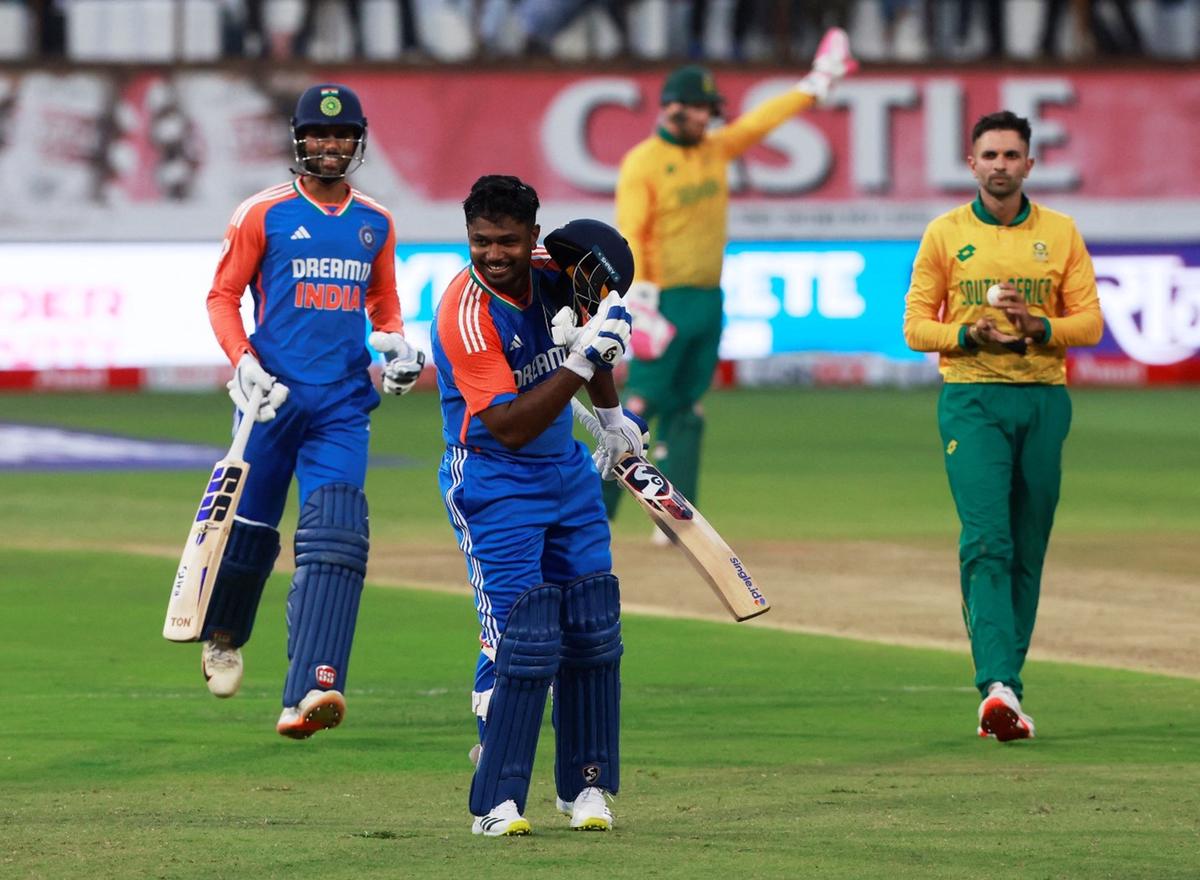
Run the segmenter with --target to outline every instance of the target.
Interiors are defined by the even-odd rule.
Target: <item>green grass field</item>
[[[1200,680],[1031,661],[1026,676],[1040,739],[1004,746],[973,736],[969,659],[963,653],[911,649],[740,626],[629,616],[625,624],[623,784],[612,835],[572,834],[554,810],[547,726],[527,812],[535,836],[507,841],[472,838],[465,804],[474,734],[468,695],[476,628],[469,596],[367,586],[348,687],[349,715],[340,729],[297,744],[273,734],[285,664],[282,574],[272,578],[247,655],[247,679],[237,698],[218,702],[202,687],[196,647],[170,645],[158,637],[174,559],[205,475],[196,472],[0,473],[0,661],[9,685],[0,734],[0,878],[470,877],[475,876],[958,878],[1007,874],[1024,878],[1196,878],[1200,837]],[[955,533],[936,436],[933,392],[787,390],[712,394],[703,506],[719,513],[728,538],[916,540]],[[1075,415],[1056,535],[1176,535],[1178,547],[1193,546],[1200,523],[1200,450],[1194,425],[1200,391],[1112,392],[1074,391]],[[433,472],[440,453],[435,398],[420,394],[385,402],[374,423],[374,452],[408,457],[410,467],[374,469],[369,479],[374,542],[405,537],[450,542]],[[227,406],[218,395],[0,396],[0,419],[225,445]],[[617,532],[642,533],[646,524],[626,511]]]

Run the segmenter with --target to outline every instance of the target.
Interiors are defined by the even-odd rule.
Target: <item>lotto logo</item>
[[[335,684],[337,675],[336,671],[333,667],[326,665],[321,665],[316,668],[315,673],[316,682],[323,687],[330,688]]]

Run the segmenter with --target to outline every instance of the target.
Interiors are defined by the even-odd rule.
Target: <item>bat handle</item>
[[[602,427],[598,419],[590,410],[590,409],[576,398],[571,398],[571,408],[576,418],[585,429],[598,441],[602,440],[604,432]]]
[[[247,412],[241,414],[240,420],[234,435],[234,439],[229,451],[229,458],[236,459],[242,459],[249,438],[250,432],[256,421],[255,417],[265,398],[265,393],[261,387],[256,386],[252,389],[249,399]]]

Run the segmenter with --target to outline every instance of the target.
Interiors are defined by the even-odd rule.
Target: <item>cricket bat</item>
[[[250,467],[242,458],[255,420],[251,414],[257,411],[263,400],[263,392],[256,387],[249,398],[249,413],[243,415],[227,455],[215,464],[186,541],[171,591],[163,629],[164,639],[180,642],[197,641],[200,637],[211,595],[234,518]]]
[[[641,456],[628,455],[615,465],[617,480],[638,502],[658,527],[666,532],[711,587],[733,617],[739,622],[767,613],[771,606],[743,562],[692,503],[671,484],[658,468]],[[604,430],[595,415],[584,405],[573,398],[572,408],[578,420],[599,441]]]

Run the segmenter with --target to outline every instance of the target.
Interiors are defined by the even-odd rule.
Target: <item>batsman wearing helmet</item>
[[[210,690],[220,698],[234,695],[243,677],[241,646],[249,640],[261,594],[280,549],[278,528],[293,475],[298,483],[300,514],[295,536],[296,569],[288,599],[288,668],[277,732],[299,740],[339,723],[347,710],[343,694],[368,553],[367,502],[363,491],[368,454],[369,414],[381,401],[367,371],[373,357],[367,346],[366,318],[371,323],[370,345],[385,356],[383,391],[402,395],[416,383],[425,356],[405,341],[395,278],[393,222],[388,210],[349,185],[346,177],[363,162],[368,124],[357,95],[343,85],[325,84],[311,87],[299,97],[292,123],[296,179],[258,193],[240,204],[229,224],[207,306],[216,337],[236,370],[228,389],[240,416],[262,422],[251,434],[244,457],[252,466],[213,591],[203,631],[202,668]],[[247,337],[238,308],[248,287],[254,302],[254,331]],[[250,412],[254,389],[265,391],[265,404]]]
[[[601,471],[611,470],[612,456],[643,451],[643,427],[621,413],[611,370],[624,354],[632,325],[621,299],[633,276],[632,254],[616,230],[598,221],[576,220],[549,234],[540,248],[535,191],[515,177],[493,175],[478,179],[464,203],[471,263],[449,285],[438,306],[432,338],[447,446],[438,475],[447,513],[466,561],[481,629],[472,695],[481,744],[471,751],[476,764],[469,800],[474,833],[490,836],[528,834],[531,824],[523,817],[545,701],[553,682],[558,806],[576,830],[609,830],[614,820],[605,798],[619,788],[619,670],[622,651],[618,581],[611,570],[610,536],[593,459],[573,436],[570,400],[584,386],[606,427],[606,440],[595,455]]]
[[[700,402],[710,385],[717,362],[723,312],[721,280],[729,193],[727,166],[794,114],[825,102],[834,83],[856,68],[845,32],[835,27],[826,33],[818,47],[812,71],[787,92],[769,100],[721,128],[709,131],[710,123],[721,114],[723,100],[708,70],[690,65],[674,71],[664,82],[656,133],[630,150],[621,162],[616,190],[616,224],[633,249],[637,274],[626,301],[635,323],[631,344],[633,358],[627,383],[629,408],[649,420],[658,419],[655,452],[661,470],[682,493],[695,503],[704,419]],[[605,485],[606,506],[613,515],[621,493],[617,484]]]

